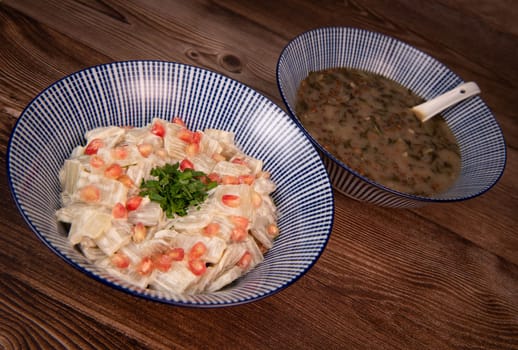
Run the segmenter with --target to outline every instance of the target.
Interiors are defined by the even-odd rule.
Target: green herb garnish
[[[187,209],[192,206],[199,206],[208,197],[208,191],[216,187],[218,182],[209,180],[206,174],[202,172],[187,168],[182,171],[179,168],[179,163],[174,164],[167,164],[161,167],[156,167],[151,170],[151,175],[157,178],[141,182],[140,190],[140,196],[148,196],[151,201],[158,202],[168,217],[171,218],[175,215],[183,216],[187,215]]]

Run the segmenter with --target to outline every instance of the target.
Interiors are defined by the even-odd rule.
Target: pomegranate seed
[[[90,203],[96,202],[99,201],[101,196],[100,189],[93,185],[87,185],[80,189],[79,195],[80,199],[85,202]]]
[[[105,169],[104,174],[107,177],[113,179],[117,179],[122,175],[123,171],[122,167],[118,164],[116,162]]]
[[[160,254],[154,257],[153,262],[155,267],[159,270],[163,272],[166,272],[171,268],[173,259],[166,253],[162,254]]]
[[[185,127],[185,124],[183,120],[182,119],[178,117],[174,117],[172,121],[172,123],[180,125]]]
[[[211,173],[206,176],[212,181],[217,182],[219,183],[221,180],[220,176],[218,174],[214,173]]]
[[[198,259],[204,255],[206,253],[207,249],[206,245],[203,242],[199,241],[193,245],[190,250],[188,254],[190,260]]]
[[[243,269],[247,269],[249,267],[252,260],[252,256],[250,252],[246,251],[240,259],[236,265]]]
[[[279,234],[279,229],[275,224],[271,224],[267,226],[267,233],[273,238],[277,237]]]
[[[221,228],[219,223],[213,222],[214,223],[209,223],[203,230],[203,234],[210,237],[217,235],[220,231]]]
[[[98,138],[94,138],[96,139],[92,139],[85,149],[84,152],[86,155],[92,155],[97,154],[97,153],[99,149],[100,148],[104,146],[104,142],[100,139]]]
[[[186,155],[192,157],[196,155],[200,152],[200,148],[199,144],[195,143],[190,143],[185,147],[185,151]]]
[[[180,261],[184,259],[184,254],[185,256],[184,249],[180,247],[174,247],[176,248],[171,248],[167,253],[172,259],[174,261]]]
[[[251,194],[251,201],[254,208],[259,208],[261,205],[263,200],[260,194],[255,191],[252,191]]]
[[[129,188],[131,188],[135,186],[133,180],[128,176],[124,174],[125,175],[122,175],[118,178],[116,179],[124,185]]]
[[[151,257],[144,257],[138,265],[136,269],[137,272],[141,275],[148,275],[153,271],[154,267],[153,261]]]
[[[146,237],[147,233],[147,231],[145,227],[142,223],[138,222],[133,228],[133,233],[132,238],[135,243],[139,243],[143,241]]]
[[[231,222],[235,225],[233,226],[244,229],[247,229],[249,224],[249,219],[243,216],[231,216],[230,218]]]
[[[231,235],[230,237],[232,241],[237,242],[241,242],[245,240],[248,236],[248,234],[246,230],[240,227],[236,227],[231,231]]]
[[[241,158],[233,158],[231,162],[235,164],[245,165],[245,166],[247,165],[246,161]]]
[[[156,154],[159,158],[164,159],[167,157],[167,152],[163,149],[158,149],[156,152]]]
[[[116,203],[114,207],[112,209],[112,216],[116,219],[122,219],[127,218],[127,210],[125,206],[122,203],[118,202],[120,203]]]
[[[123,160],[127,158],[129,154],[128,147],[126,146],[116,146],[112,151],[112,157],[118,160]]]
[[[205,262],[202,260],[197,259],[193,260],[190,260],[188,264],[189,264],[189,268],[191,272],[195,275],[199,276],[205,273],[207,268]]]
[[[110,259],[112,264],[116,266],[118,268],[123,269],[127,268],[130,264],[130,260],[128,256],[121,252],[117,252],[112,255]]]
[[[183,159],[180,163],[179,168],[182,172],[183,171],[186,169],[194,169],[194,166],[192,162],[187,159]]]
[[[222,155],[219,153],[214,153],[211,158],[217,162],[224,161],[227,159]]]
[[[151,133],[155,135],[160,137],[164,137],[166,132],[164,125],[160,122],[159,121],[155,121],[152,126],[151,129]]]
[[[236,185],[240,183],[238,177],[230,175],[224,175],[221,180],[221,183],[225,185]]]
[[[193,143],[194,137],[194,133],[186,128],[182,128],[184,129],[179,130],[177,134],[178,138],[187,143]]]
[[[254,183],[255,179],[256,178],[252,175],[240,175],[238,178],[240,184],[244,184],[251,185]]]
[[[139,152],[143,157],[147,158],[153,151],[153,147],[151,144],[147,143],[143,143],[136,146]]]
[[[236,195],[223,195],[222,198],[222,203],[227,206],[234,208],[240,206],[240,197]]]
[[[200,143],[203,136],[204,135],[200,132],[194,132],[193,134],[193,138],[192,142],[198,144]]]
[[[139,196],[132,196],[134,197],[130,197],[126,202],[126,208],[128,211],[132,211],[137,209],[140,205],[142,201],[143,198]]]

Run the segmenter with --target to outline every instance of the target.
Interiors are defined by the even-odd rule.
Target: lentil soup
[[[423,196],[431,196],[447,189],[455,180],[460,171],[460,151],[454,136],[441,116],[437,116],[423,123],[416,118],[409,108],[422,102],[421,98],[398,83],[380,75],[355,69],[341,68],[333,68],[310,73],[301,83],[297,93],[296,113],[302,124],[323,147],[344,163],[357,172],[385,186],[401,192]]]

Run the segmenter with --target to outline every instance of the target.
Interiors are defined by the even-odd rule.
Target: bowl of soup
[[[464,80],[445,65],[427,54],[404,42],[384,34],[356,28],[340,27],[325,27],[302,33],[287,44],[281,53],[277,65],[276,74],[279,91],[290,115],[314,144],[322,157],[335,189],[354,199],[382,206],[402,208],[418,207],[427,203],[460,201],[479,196],[493,187],[503,174],[506,162],[506,147],[502,132],[492,112],[479,95],[471,97],[447,109],[428,121],[422,122],[411,112],[411,107],[442,94],[462,84]]]

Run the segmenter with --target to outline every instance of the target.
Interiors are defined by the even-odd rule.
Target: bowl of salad
[[[473,96],[450,107],[426,122],[422,122],[412,113],[412,107],[460,86],[465,82],[447,66],[411,45],[384,34],[357,28],[343,27],[322,27],[302,33],[289,42],[280,54],[276,71],[278,87],[289,113],[313,142],[321,154],[335,189],[356,200],[387,207],[404,208],[418,207],[426,204],[461,201],[477,197],[492,188],[502,176],[506,162],[506,147],[502,132],[492,112],[480,96]]]
[[[22,216],[39,239],[65,261],[92,278],[92,283],[104,283],[116,289],[139,297],[175,305],[194,307],[220,307],[255,301],[274,294],[292,284],[311,268],[326,246],[333,224],[334,205],[332,188],[324,165],[311,143],[293,120],[271,101],[248,86],[209,70],[173,62],[153,61],[125,61],[90,67],[67,76],[45,89],[24,110],[11,133],[7,157],[9,185],[14,199]]]

